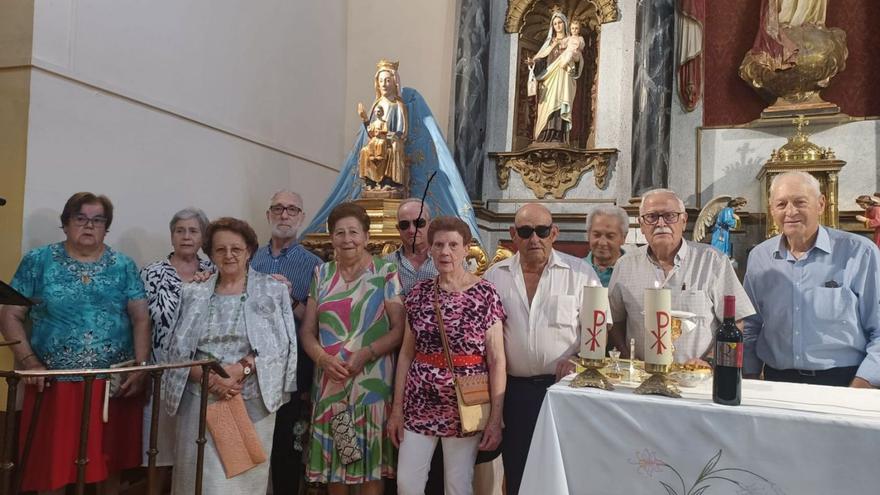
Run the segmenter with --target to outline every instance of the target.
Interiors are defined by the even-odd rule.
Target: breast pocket
[[[697,323],[701,325],[710,325],[714,315],[711,303],[708,296],[705,291],[701,290],[677,291],[673,290],[671,293],[671,310],[690,312],[696,314],[698,319]]]
[[[560,326],[564,327],[576,325],[578,314],[578,301],[576,296],[570,295],[556,295],[551,298],[551,312],[551,323],[556,326]]]
[[[837,287],[833,288],[821,287],[815,287],[812,296],[813,305],[812,309],[813,313],[813,317],[816,322],[824,324],[830,330],[839,326],[850,319],[856,314],[855,307],[856,298],[852,291],[845,287]],[[802,308],[801,311],[809,311],[809,308]]]

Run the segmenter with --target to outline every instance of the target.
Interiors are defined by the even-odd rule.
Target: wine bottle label
[[[743,361],[743,351],[744,345],[740,342],[726,342],[718,341],[716,344],[716,365],[719,366],[741,368]]]

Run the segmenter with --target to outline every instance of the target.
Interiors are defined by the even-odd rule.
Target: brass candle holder
[[[644,395],[661,395],[674,398],[681,398],[680,391],[677,386],[668,376],[671,365],[662,365],[645,363],[645,371],[651,375],[634,390],[634,393]]]
[[[570,387],[577,388],[589,387],[592,388],[597,388],[605,390],[614,390],[614,386],[608,378],[599,371],[605,366],[605,359],[590,359],[575,357],[575,362],[586,369],[577,375],[570,383]]]

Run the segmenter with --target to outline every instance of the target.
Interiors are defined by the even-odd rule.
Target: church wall
[[[368,108],[375,98],[374,79],[377,62],[383,58],[400,62],[399,72],[402,86],[415,88],[425,98],[448,142],[452,135],[449,129],[452,112],[453,50],[455,45],[457,2],[429,0],[393,0],[380,3],[357,1],[347,2],[347,53],[344,121],[345,151],[349,151],[361,124],[356,112],[358,101]]]
[[[268,236],[264,214],[269,195],[281,187],[303,192],[307,217],[321,206],[346,152],[350,134],[342,128],[346,72],[346,19],[346,2],[289,2],[281,0],[259,2],[244,9],[235,1],[150,2],[53,0],[36,2],[23,243],[25,249],[61,238],[57,217],[65,199],[79,189],[108,194],[118,207],[108,243],[130,254],[140,264],[166,254],[169,248],[167,222],[176,210],[191,205],[202,207],[212,217],[231,214],[252,222],[263,242]]]

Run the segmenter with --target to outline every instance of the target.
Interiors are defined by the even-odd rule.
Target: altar
[[[713,404],[710,380],[695,388],[682,388],[682,399],[633,394],[630,387],[620,386],[614,391],[568,387],[571,376],[549,389],[536,426],[520,493],[604,495],[661,493],[680,495],[697,493],[790,495],[829,494],[877,494],[876,456],[880,438],[880,397],[876,391],[751,380],[743,380],[742,406],[734,407]]]

